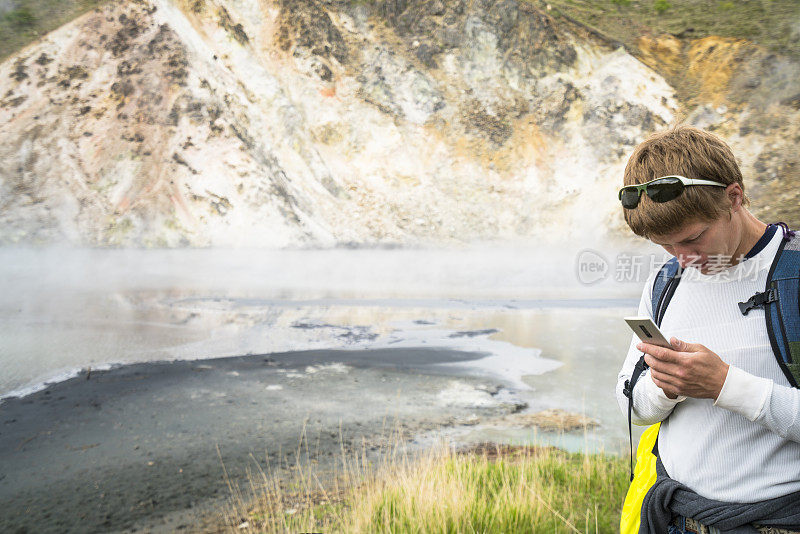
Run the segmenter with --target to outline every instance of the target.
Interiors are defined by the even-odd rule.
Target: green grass
[[[490,447],[464,454],[441,445],[414,459],[396,451],[385,455],[377,469],[363,458],[351,460],[345,475],[325,484],[310,466],[299,469],[293,482],[287,484],[263,472],[251,479],[252,495],[247,499],[237,492],[225,522],[232,532],[419,533],[454,533],[618,532],[621,508],[629,484],[626,459],[608,455],[571,453],[550,447]]]
[[[4,60],[13,53],[29,44],[41,36],[65,24],[91,9],[106,2],[108,0],[18,0],[16,8],[0,16],[0,61]]]
[[[528,0],[541,8],[549,4],[557,11],[595,30],[613,40],[624,44],[632,51],[635,47],[635,39],[644,33],[662,34],[666,33],[685,38],[699,38],[714,35],[725,37],[745,38],[764,46],[770,50],[800,59],[800,3],[796,0],[750,0],[744,1],[710,0]]]
[[[36,19],[31,11],[26,7],[19,7],[5,14],[2,18],[2,20],[10,25],[10,27],[23,31],[35,26]]]
[[[711,35],[746,38],[777,52],[800,59],[800,3],[796,0],[749,0],[745,1],[711,0],[526,0],[543,9],[550,4],[554,9],[550,12],[555,16],[563,14],[632,49],[636,38],[644,32],[667,33],[684,37],[703,37]],[[20,0],[16,8],[0,17],[0,61],[34,40],[108,0]],[[357,3],[370,3],[374,0],[351,0]]]
[[[653,6],[654,10],[659,14],[665,12],[673,6],[666,0],[655,0]]]

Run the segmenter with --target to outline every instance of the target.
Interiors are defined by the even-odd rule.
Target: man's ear
[[[730,202],[730,212],[734,213],[739,210],[742,206],[743,195],[743,191],[738,183],[734,183],[729,184],[726,188],[726,193]]]

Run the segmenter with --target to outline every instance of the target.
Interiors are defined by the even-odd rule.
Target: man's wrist
[[[714,406],[721,407],[740,414],[752,422],[760,415],[764,405],[771,392],[773,381],[769,379],[753,375],[730,364],[725,380],[719,394],[714,402]]]
[[[715,400],[715,403],[721,393],[723,386],[724,388],[725,381],[727,381],[727,378],[731,365],[723,362],[724,368],[725,369],[724,373],[725,373],[720,384],[719,388],[716,392],[716,394],[713,398],[714,402]]]

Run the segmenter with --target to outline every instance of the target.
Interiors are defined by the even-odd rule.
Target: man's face
[[[652,242],[661,246],[670,254],[678,258],[681,267],[692,266],[704,274],[713,274],[729,267],[732,254],[732,234],[728,217],[724,216],[712,222],[698,222],[688,223],[681,229],[672,234],[654,235],[649,238]]]

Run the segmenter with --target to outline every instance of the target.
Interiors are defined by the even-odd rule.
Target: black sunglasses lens
[[[648,196],[655,202],[663,203],[676,198],[682,193],[684,186],[682,182],[675,178],[664,178],[666,179],[656,181],[650,184],[648,184],[647,191]]]
[[[621,202],[624,208],[629,209],[633,209],[638,205],[639,199],[639,192],[635,189],[626,189],[622,191]]]

